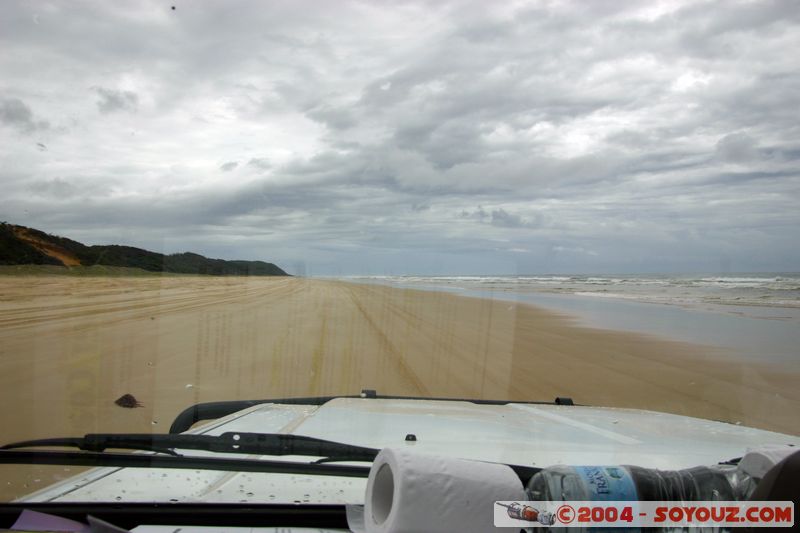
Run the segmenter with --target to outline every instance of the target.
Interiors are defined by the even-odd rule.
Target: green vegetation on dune
[[[166,256],[164,260],[165,264],[165,270],[171,272],[188,272],[202,274],[225,275],[287,275],[283,270],[273,264],[259,261],[253,261],[210,259],[194,253],[180,253]]]
[[[144,277],[167,276],[193,276],[189,274],[149,271],[138,268],[124,267],[117,267],[101,265],[83,266],[73,266],[69,267],[57,265],[28,264],[20,265],[0,265],[0,276],[59,276],[82,277]]]
[[[0,265],[41,265],[53,266],[56,270],[49,273],[63,275],[65,266],[78,271],[68,275],[124,275],[114,271],[106,271],[99,267],[112,267],[132,270],[136,272],[213,275],[264,276],[287,276],[287,273],[274,264],[261,261],[253,261],[210,259],[198,254],[188,252],[168,255],[128,246],[114,245],[101,245],[87,246],[79,242],[62,237],[50,235],[35,229],[0,222]],[[44,269],[34,269],[30,272],[40,272]],[[83,269],[94,269],[85,274]]]

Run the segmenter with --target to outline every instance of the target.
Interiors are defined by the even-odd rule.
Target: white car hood
[[[744,455],[748,448],[766,445],[800,445],[798,437],[724,423],[662,413],[629,409],[535,404],[482,405],[461,401],[337,398],[321,406],[309,405],[261,404],[233,414],[190,432],[214,435],[231,431],[297,434],[374,448],[407,447],[423,452],[479,460],[542,467],[558,464],[589,465],[634,465],[663,469],[674,469],[713,464]],[[194,470],[115,468],[98,468],[28,496],[24,501],[230,502],[363,503],[366,479]],[[181,453],[195,455],[222,455],[186,450]],[[285,457],[279,459],[309,461],[306,457]],[[416,441],[405,440],[412,433]]]

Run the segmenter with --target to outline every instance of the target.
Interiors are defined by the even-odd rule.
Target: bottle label
[[[576,466],[575,470],[582,480],[589,493],[589,498],[596,501],[634,501],[638,499],[636,488],[630,473],[624,468],[617,466]]]

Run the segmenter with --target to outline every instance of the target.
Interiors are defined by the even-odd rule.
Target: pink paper
[[[59,532],[76,532],[85,533],[89,531],[89,526],[86,524],[56,516],[25,509],[20,515],[11,528],[13,530],[36,531]]]

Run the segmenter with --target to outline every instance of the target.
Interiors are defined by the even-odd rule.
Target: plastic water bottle
[[[680,470],[665,471],[631,466],[565,466],[561,465],[543,469],[530,480],[527,487],[528,498],[535,501],[614,501],[729,501],[746,499],[755,487],[749,477],[734,466],[718,465],[707,467],[703,466]]]

